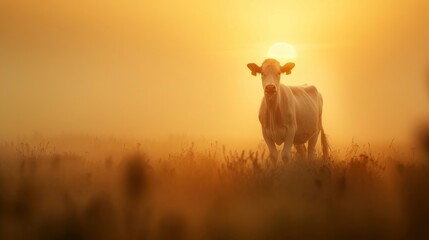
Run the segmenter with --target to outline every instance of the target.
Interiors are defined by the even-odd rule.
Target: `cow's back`
[[[316,88],[317,87],[304,85],[305,86],[287,86],[292,93],[294,100],[297,129],[294,142],[296,144],[300,144],[304,143],[310,139],[319,129],[320,117],[321,113],[322,101],[321,96]]]

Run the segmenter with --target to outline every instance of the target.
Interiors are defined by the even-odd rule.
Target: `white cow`
[[[259,114],[259,119],[262,128],[263,136],[270,152],[270,159],[275,162],[279,156],[275,144],[280,145],[284,143],[282,154],[282,158],[285,162],[290,159],[290,152],[293,144],[300,156],[305,157],[305,143],[308,143],[308,159],[314,159],[315,155],[315,148],[320,131],[324,159],[327,158],[329,153],[329,145],[323,129],[321,120],[323,100],[321,95],[314,86],[306,86],[308,85],[294,87],[281,84],[280,79],[282,73],[291,74],[291,69],[296,65],[293,63],[288,63],[283,66],[275,59],[266,59],[263,63],[261,67],[254,63],[249,63],[247,66],[251,71],[254,76],[261,74],[264,96],[261,103]]]

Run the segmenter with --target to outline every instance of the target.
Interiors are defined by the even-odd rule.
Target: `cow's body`
[[[263,76],[263,86],[266,93],[262,100],[259,113],[259,120],[261,124],[263,136],[270,151],[270,157],[274,162],[278,156],[276,145],[284,144],[282,155],[283,160],[288,160],[290,157],[290,150],[293,144],[301,156],[305,156],[305,143],[308,143],[308,158],[313,159],[315,155],[315,148],[320,131],[322,133],[322,145],[324,157],[327,157],[329,147],[323,129],[321,120],[323,103],[322,97],[314,86],[286,86],[279,83],[281,75],[276,72],[290,71],[293,66],[284,71],[277,61],[269,59],[258,69]],[[254,68],[249,66],[253,73]]]

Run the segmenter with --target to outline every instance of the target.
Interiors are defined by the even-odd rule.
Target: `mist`
[[[429,239],[429,164],[429,1],[348,0],[256,1],[252,0],[116,1],[79,0],[75,1],[15,1],[0,1],[0,239],[347,239]],[[314,85],[317,91],[310,87],[295,88],[294,102],[275,84],[277,92],[267,91],[267,95],[280,96],[270,103],[270,111],[263,112],[264,140],[258,117],[263,92],[261,76],[253,76],[249,70],[260,71],[253,63],[260,65],[268,56],[268,50],[279,42],[296,50],[296,56],[278,60],[283,68],[276,64],[263,68],[272,76],[284,70],[280,81],[287,86]],[[280,106],[296,107],[294,112],[280,111]],[[322,108],[322,130],[318,114]],[[321,137],[315,147],[315,134]]]
[[[194,1],[175,3],[166,1],[146,3],[137,1],[96,3],[91,1],[27,3],[18,1],[0,3],[0,137],[7,138],[36,133],[49,135],[64,134],[88,134],[100,136],[127,136],[145,138],[157,138],[170,135],[181,135],[243,141],[259,141],[262,137],[257,116],[260,102],[263,95],[260,79],[252,76],[246,67],[249,62],[262,63],[271,44],[281,41],[289,42],[297,50],[297,58],[287,60],[295,62],[296,66],[291,75],[281,77],[286,85],[314,84],[324,97],[324,126],[334,144],[348,143],[353,139],[365,142],[407,141],[415,126],[427,116],[428,95],[425,71],[429,63],[429,31],[427,27],[429,3],[425,1],[395,1],[387,4],[383,1],[350,1],[346,2],[309,0],[297,3],[244,1],[205,3]]]

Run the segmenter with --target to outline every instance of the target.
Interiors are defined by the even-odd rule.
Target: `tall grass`
[[[362,148],[353,142],[343,159],[333,154],[331,159],[319,158],[313,161],[293,159],[287,163],[267,161],[264,147],[248,151],[234,151],[215,143],[205,150],[197,150],[193,143],[179,151],[170,152],[166,149],[166,157],[152,158],[141,149],[151,149],[143,144],[125,147],[119,142],[105,146],[98,139],[94,143],[94,153],[83,151],[59,151],[54,144],[45,141],[40,144],[6,142],[0,143],[0,239],[316,239],[429,239],[429,169],[426,155],[399,154],[394,151],[376,154],[371,152],[370,147]]]

